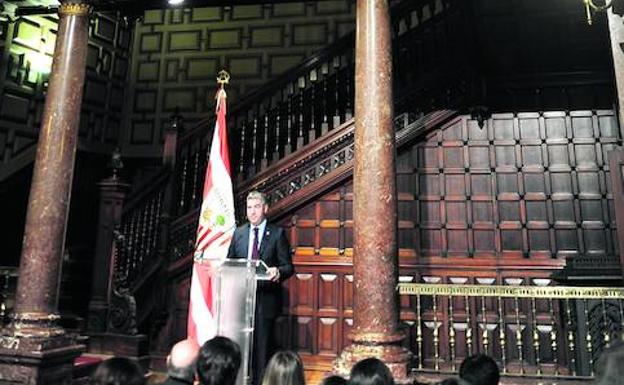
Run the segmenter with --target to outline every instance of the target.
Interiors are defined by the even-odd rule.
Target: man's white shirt
[[[248,252],[247,259],[252,259],[252,250],[254,238],[255,237],[254,232],[254,228],[258,227],[258,250],[260,250],[260,246],[263,238],[266,226],[267,221],[266,218],[257,226],[253,226],[250,222],[249,227],[249,235]]]

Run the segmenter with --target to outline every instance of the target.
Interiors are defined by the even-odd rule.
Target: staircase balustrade
[[[153,302],[156,296],[151,285],[154,275],[158,273],[164,261],[163,244],[168,235],[169,206],[167,202],[171,190],[170,173],[158,174],[144,182],[141,194],[127,200],[119,222],[112,230],[112,246],[110,254],[113,262],[109,279],[108,309],[106,314],[105,331],[116,333],[137,334],[137,325],[148,315],[149,311],[144,304]]]
[[[587,381],[593,380],[602,351],[623,339],[622,326],[624,322],[624,289],[614,287],[577,287],[551,286],[548,279],[537,280],[537,285],[520,285],[523,279],[507,278],[505,285],[483,284],[445,284],[435,277],[424,277],[425,283],[400,282],[398,286],[399,293],[406,296],[402,313],[409,323],[411,349],[414,353],[415,368],[420,373],[453,375],[457,372],[463,359],[471,354],[486,353],[499,363],[502,376],[551,382],[568,380]]]
[[[122,215],[122,219],[118,229],[118,235],[115,239],[116,250],[117,254],[114,267],[115,277],[118,285],[129,288],[134,286],[141,279],[145,277],[146,271],[157,256],[161,222],[163,211],[164,197],[168,178],[160,177],[152,182],[151,189],[144,192],[141,197],[137,197],[126,206]]]
[[[352,144],[354,87],[354,31],[302,63],[249,94],[228,109],[228,126],[232,171],[237,184],[237,202],[251,187],[267,190],[273,202],[284,201],[314,181],[321,180],[351,161],[353,154]],[[204,178],[215,116],[209,116],[190,130],[180,132],[181,122],[178,116],[173,120],[170,138],[174,138],[177,151],[172,155],[172,143],[165,143],[167,154],[162,171],[141,187],[134,189],[127,199],[115,239],[114,286],[126,290],[132,295],[158,271],[166,254],[169,263],[189,257],[194,246],[197,212],[202,200]],[[396,100],[397,126],[404,127],[414,123],[415,118],[441,105],[460,105],[471,72],[456,63],[440,64],[451,57],[441,52],[458,45],[455,41],[461,34],[439,26],[446,26],[444,19],[448,17],[458,18],[459,12],[446,2],[398,1],[392,11],[395,36],[395,71],[409,71],[411,75],[397,77],[401,83],[404,79],[414,80],[414,87],[397,86]],[[418,53],[427,57],[426,61],[414,58],[407,66],[396,64],[413,44],[418,46]],[[432,41],[423,43],[423,34]],[[137,315],[138,323],[144,315]]]

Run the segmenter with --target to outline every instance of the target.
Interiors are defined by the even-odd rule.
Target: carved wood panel
[[[517,263],[527,259],[545,262],[570,256],[592,256],[617,255],[618,251],[614,244],[615,225],[607,155],[621,140],[613,111],[594,111],[496,114],[481,128],[467,116],[459,117],[417,142],[399,149],[397,160],[397,173],[399,224],[399,255],[409,261],[424,263],[440,258],[461,258],[466,261],[484,259],[496,264]],[[347,261],[352,254],[352,184],[348,182],[313,202],[304,205],[280,220],[281,225],[288,228],[294,253],[302,261]]]
[[[481,128],[467,116],[458,117],[422,139],[398,149],[397,174],[399,222],[399,254],[401,262],[401,280],[420,282],[502,284],[534,284],[534,279],[547,279],[552,272],[563,267],[565,257],[590,258],[596,263],[617,254],[611,185],[606,154],[622,142],[613,111],[577,111],[568,113],[562,112],[496,114]],[[299,350],[301,330],[305,330],[303,352],[313,355],[334,355],[348,342],[347,335],[352,314],[352,184],[348,181],[314,201],[301,206],[278,220],[288,231],[295,257],[298,278],[290,280],[290,315],[306,319],[297,336],[291,339],[292,347]],[[410,335],[408,345],[415,346],[414,325],[416,304],[414,298],[402,297],[401,316]],[[457,353],[465,354],[466,325],[455,321]],[[424,327],[424,344],[432,346],[432,319]],[[439,353],[448,355],[449,346],[442,344]],[[465,306],[457,301],[454,308],[461,314]],[[497,304],[486,301],[484,308],[493,310]],[[537,314],[546,314],[547,309],[537,307]],[[448,337],[448,328],[439,335],[443,339]],[[434,354],[425,348],[424,355],[431,358]],[[494,340],[490,348],[501,349]],[[447,327],[449,322],[441,316],[440,320]],[[480,342],[472,335],[472,344]],[[338,338],[337,343],[326,338]]]
[[[296,265],[297,274],[288,282],[291,301],[290,308],[286,310],[292,318],[292,322],[296,330],[291,336],[288,346],[296,350],[301,354],[309,356],[318,355],[328,357],[336,357],[347,341],[345,335],[348,331],[348,325],[351,321],[351,309],[350,295],[345,296],[345,291],[351,291],[350,266],[316,266],[312,264]]]
[[[137,24],[133,49],[132,88],[130,104],[130,116],[127,122],[128,134],[124,141],[130,146],[131,155],[158,154],[169,117],[178,108],[185,118],[187,128],[214,109],[215,74],[222,69],[227,69],[235,80],[227,88],[230,106],[241,96],[301,62],[314,52],[352,31],[354,27],[354,6],[350,1],[340,0],[318,5],[314,3],[268,4],[204,7],[200,8],[147,10],[141,22]]]
[[[614,220],[606,154],[622,141],[612,111],[577,111],[568,114],[561,112],[506,114],[496,114],[480,129],[474,120],[463,117],[437,132],[432,133],[414,148],[400,151],[399,158],[401,168],[399,189],[405,197],[400,216],[401,249],[408,255],[415,253],[423,258],[440,256],[477,258],[494,256],[510,260],[523,258],[544,259],[583,255],[617,255],[613,242]],[[418,180],[416,195],[417,208],[411,208],[411,191],[404,189],[412,178]],[[412,229],[413,211],[418,212],[416,223]],[[415,164],[416,171],[409,174],[409,166]],[[419,237],[419,244],[409,240]]]
[[[298,209],[293,213],[279,220],[282,227],[289,228],[289,232],[291,245],[296,255],[305,260],[314,261],[320,261],[326,259],[330,259],[335,261],[344,260],[352,255],[352,228],[353,224],[352,217],[352,183],[346,184],[323,196],[319,199]]]

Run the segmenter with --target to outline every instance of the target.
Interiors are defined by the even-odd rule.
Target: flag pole
[[[216,307],[219,300],[213,281],[214,268],[227,257],[228,250],[235,227],[234,202],[227,132],[226,112],[227,108],[225,85],[229,83],[230,75],[223,70],[218,73],[217,80],[219,86],[216,97],[216,117],[205,176],[202,200],[198,222],[197,237],[193,254],[194,260],[192,268],[187,325],[187,337],[200,345],[216,335],[218,329]]]
[[[225,107],[225,100],[227,96],[225,89],[225,85],[229,83],[230,78],[230,74],[225,70],[223,69],[217,73],[216,81],[219,86],[218,90],[215,96],[216,101],[215,108],[216,119],[218,119],[218,115],[220,108]],[[193,258],[195,262],[204,263],[205,261],[205,256],[204,256],[206,249],[204,248],[200,251],[197,250],[199,243],[196,241],[194,253],[194,258]]]

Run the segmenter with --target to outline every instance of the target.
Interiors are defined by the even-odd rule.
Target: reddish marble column
[[[391,30],[387,0],[358,0],[356,19],[355,126],[354,203],[353,207],[354,229],[354,290],[353,329],[349,336],[352,344],[344,350],[336,363],[336,370],[345,374],[355,362],[363,358],[375,356],[383,360],[389,367],[399,382],[407,381],[410,353],[399,345],[406,337],[399,329],[398,295],[396,291],[398,276],[397,230],[397,213],[395,167],[395,139],[393,127],[392,65],[391,54]]]
[[[616,84],[618,113],[619,123],[620,128],[624,127],[624,38],[624,17],[614,13],[613,8],[607,9],[609,31]],[[620,265],[624,274],[624,254],[620,251]],[[618,243],[621,250],[624,250],[624,238],[619,236]],[[616,206],[617,213],[620,205],[619,200],[613,199]],[[618,225],[617,230],[618,234],[624,234],[624,230]],[[611,156],[614,157],[618,156],[614,150]],[[616,218],[621,218],[617,214]]]
[[[7,380],[25,384],[66,384],[71,377],[73,359],[81,350],[56,322],[59,317],[57,309],[60,273],[69,205],[86,62],[89,5],[63,2],[59,7],[59,22],[54,56],[40,132],[29,200],[20,266],[15,305],[9,326],[2,330],[0,341],[0,382]]]
[[[87,5],[63,4],[60,9],[59,30],[56,43],[53,65],[51,72],[38,144],[27,214],[14,312],[14,321],[42,321],[56,318],[61,265],[73,175],[77,136],[85,73],[88,32]]]

